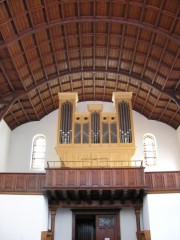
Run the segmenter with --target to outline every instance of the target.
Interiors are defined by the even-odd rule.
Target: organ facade
[[[129,92],[114,92],[112,96],[112,100],[115,106],[115,112],[103,112],[103,105],[99,104],[89,104],[88,107],[87,112],[76,112],[76,104],[78,101],[78,95],[74,92],[69,93],[59,93],[59,112],[57,134],[57,141],[56,150],[60,158],[61,166],[66,167],[115,167],[131,165],[131,159],[135,151],[134,129],[133,125],[132,108],[131,99],[133,94]]]

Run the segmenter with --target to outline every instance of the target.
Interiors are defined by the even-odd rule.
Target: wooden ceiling
[[[174,0],[0,0],[0,119],[4,119],[8,126],[13,129],[27,122],[36,121],[58,108],[58,92],[77,91],[79,96],[79,101],[97,100],[110,102],[113,91],[133,91],[133,109],[150,119],[161,121],[177,129],[180,123],[180,0]]]

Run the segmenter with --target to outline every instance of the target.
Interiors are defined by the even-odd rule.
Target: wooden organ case
[[[92,104],[88,105],[88,112],[76,112],[76,105],[78,101],[78,96],[76,92],[66,93],[58,93],[59,101],[59,115],[58,119],[57,142],[56,151],[60,158],[61,166],[66,167],[112,167],[127,166],[127,162],[130,162],[135,150],[134,132],[133,123],[131,97],[132,99],[132,93],[128,92],[114,92],[112,98],[115,105],[115,112],[103,112],[103,105],[99,104]]]

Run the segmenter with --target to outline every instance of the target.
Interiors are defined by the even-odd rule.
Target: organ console
[[[133,126],[132,107],[131,101],[132,93],[128,92],[114,92],[112,98],[115,105],[115,112],[103,112],[103,105],[99,104],[88,104],[88,112],[76,112],[76,105],[78,101],[78,96],[76,92],[66,93],[58,93],[59,101],[58,126],[57,133],[57,140],[56,151],[60,158],[61,165],[65,167],[110,167],[123,166],[123,162],[130,161],[135,151],[134,130]]]

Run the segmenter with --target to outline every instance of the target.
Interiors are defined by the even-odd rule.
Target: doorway
[[[120,238],[120,231],[119,214],[119,210],[117,211],[90,211],[85,211],[79,210],[81,211],[73,211],[73,228],[72,239],[75,240],[119,240]]]

